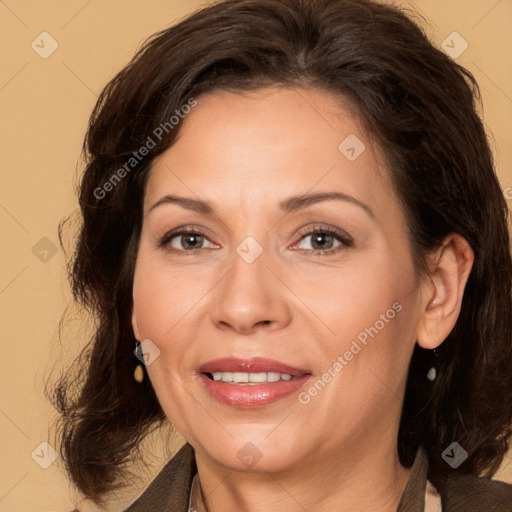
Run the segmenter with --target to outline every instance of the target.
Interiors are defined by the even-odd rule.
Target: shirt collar
[[[410,472],[409,477],[396,512],[424,512],[425,506],[425,496],[427,483],[428,463],[428,456],[424,448],[420,446],[417,451],[413,465]]]

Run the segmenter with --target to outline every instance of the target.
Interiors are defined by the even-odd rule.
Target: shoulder
[[[512,508],[512,485],[500,481],[474,475],[452,475],[446,479],[441,493],[443,510],[447,512],[470,512],[474,511],[499,512],[509,512]]]

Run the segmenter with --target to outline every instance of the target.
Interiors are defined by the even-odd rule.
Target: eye
[[[353,239],[346,233],[340,230],[333,228],[318,227],[301,235],[301,241],[293,247],[298,247],[298,250],[316,254],[331,254],[353,245]]]
[[[181,230],[172,232],[165,235],[160,241],[158,246],[167,248],[172,251],[185,252],[194,252],[200,249],[211,248],[216,248],[217,246],[208,240],[208,239],[203,233],[196,231],[183,229]]]
[[[353,245],[353,238],[345,232],[341,230],[319,226],[302,233],[299,242],[291,248],[303,252],[317,254],[332,254]],[[214,249],[220,247],[208,239],[205,234],[197,230],[179,228],[167,234],[158,242],[158,246],[173,252],[190,253],[195,253],[203,249]]]

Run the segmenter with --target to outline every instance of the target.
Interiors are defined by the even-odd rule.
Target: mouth
[[[310,371],[294,367],[277,361],[264,358],[241,359],[235,358],[225,358],[208,362],[199,368],[201,379],[210,395],[217,399],[222,403],[246,409],[260,407],[267,405],[283,398],[295,392],[307,382],[312,375]]]
[[[206,372],[205,375],[209,378],[214,381],[232,384],[235,385],[254,385],[272,383],[280,381],[288,381],[301,377],[285,373],[273,372],[260,372],[256,373],[242,372],[224,372],[218,371],[213,373]]]

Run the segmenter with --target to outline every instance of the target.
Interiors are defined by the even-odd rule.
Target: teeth
[[[236,383],[249,382],[249,373],[235,372],[232,374],[232,381]]]
[[[270,372],[266,375],[268,376],[267,378],[268,382],[276,382],[280,380],[281,379],[281,375],[280,373],[272,372]],[[286,375],[284,374],[282,374],[282,375]]]
[[[291,380],[295,377],[289,374],[273,372],[247,373],[249,372],[214,372],[212,375],[214,381],[221,381],[227,383],[237,384],[248,383],[248,384],[269,383],[276,382],[280,380],[287,381]]]

